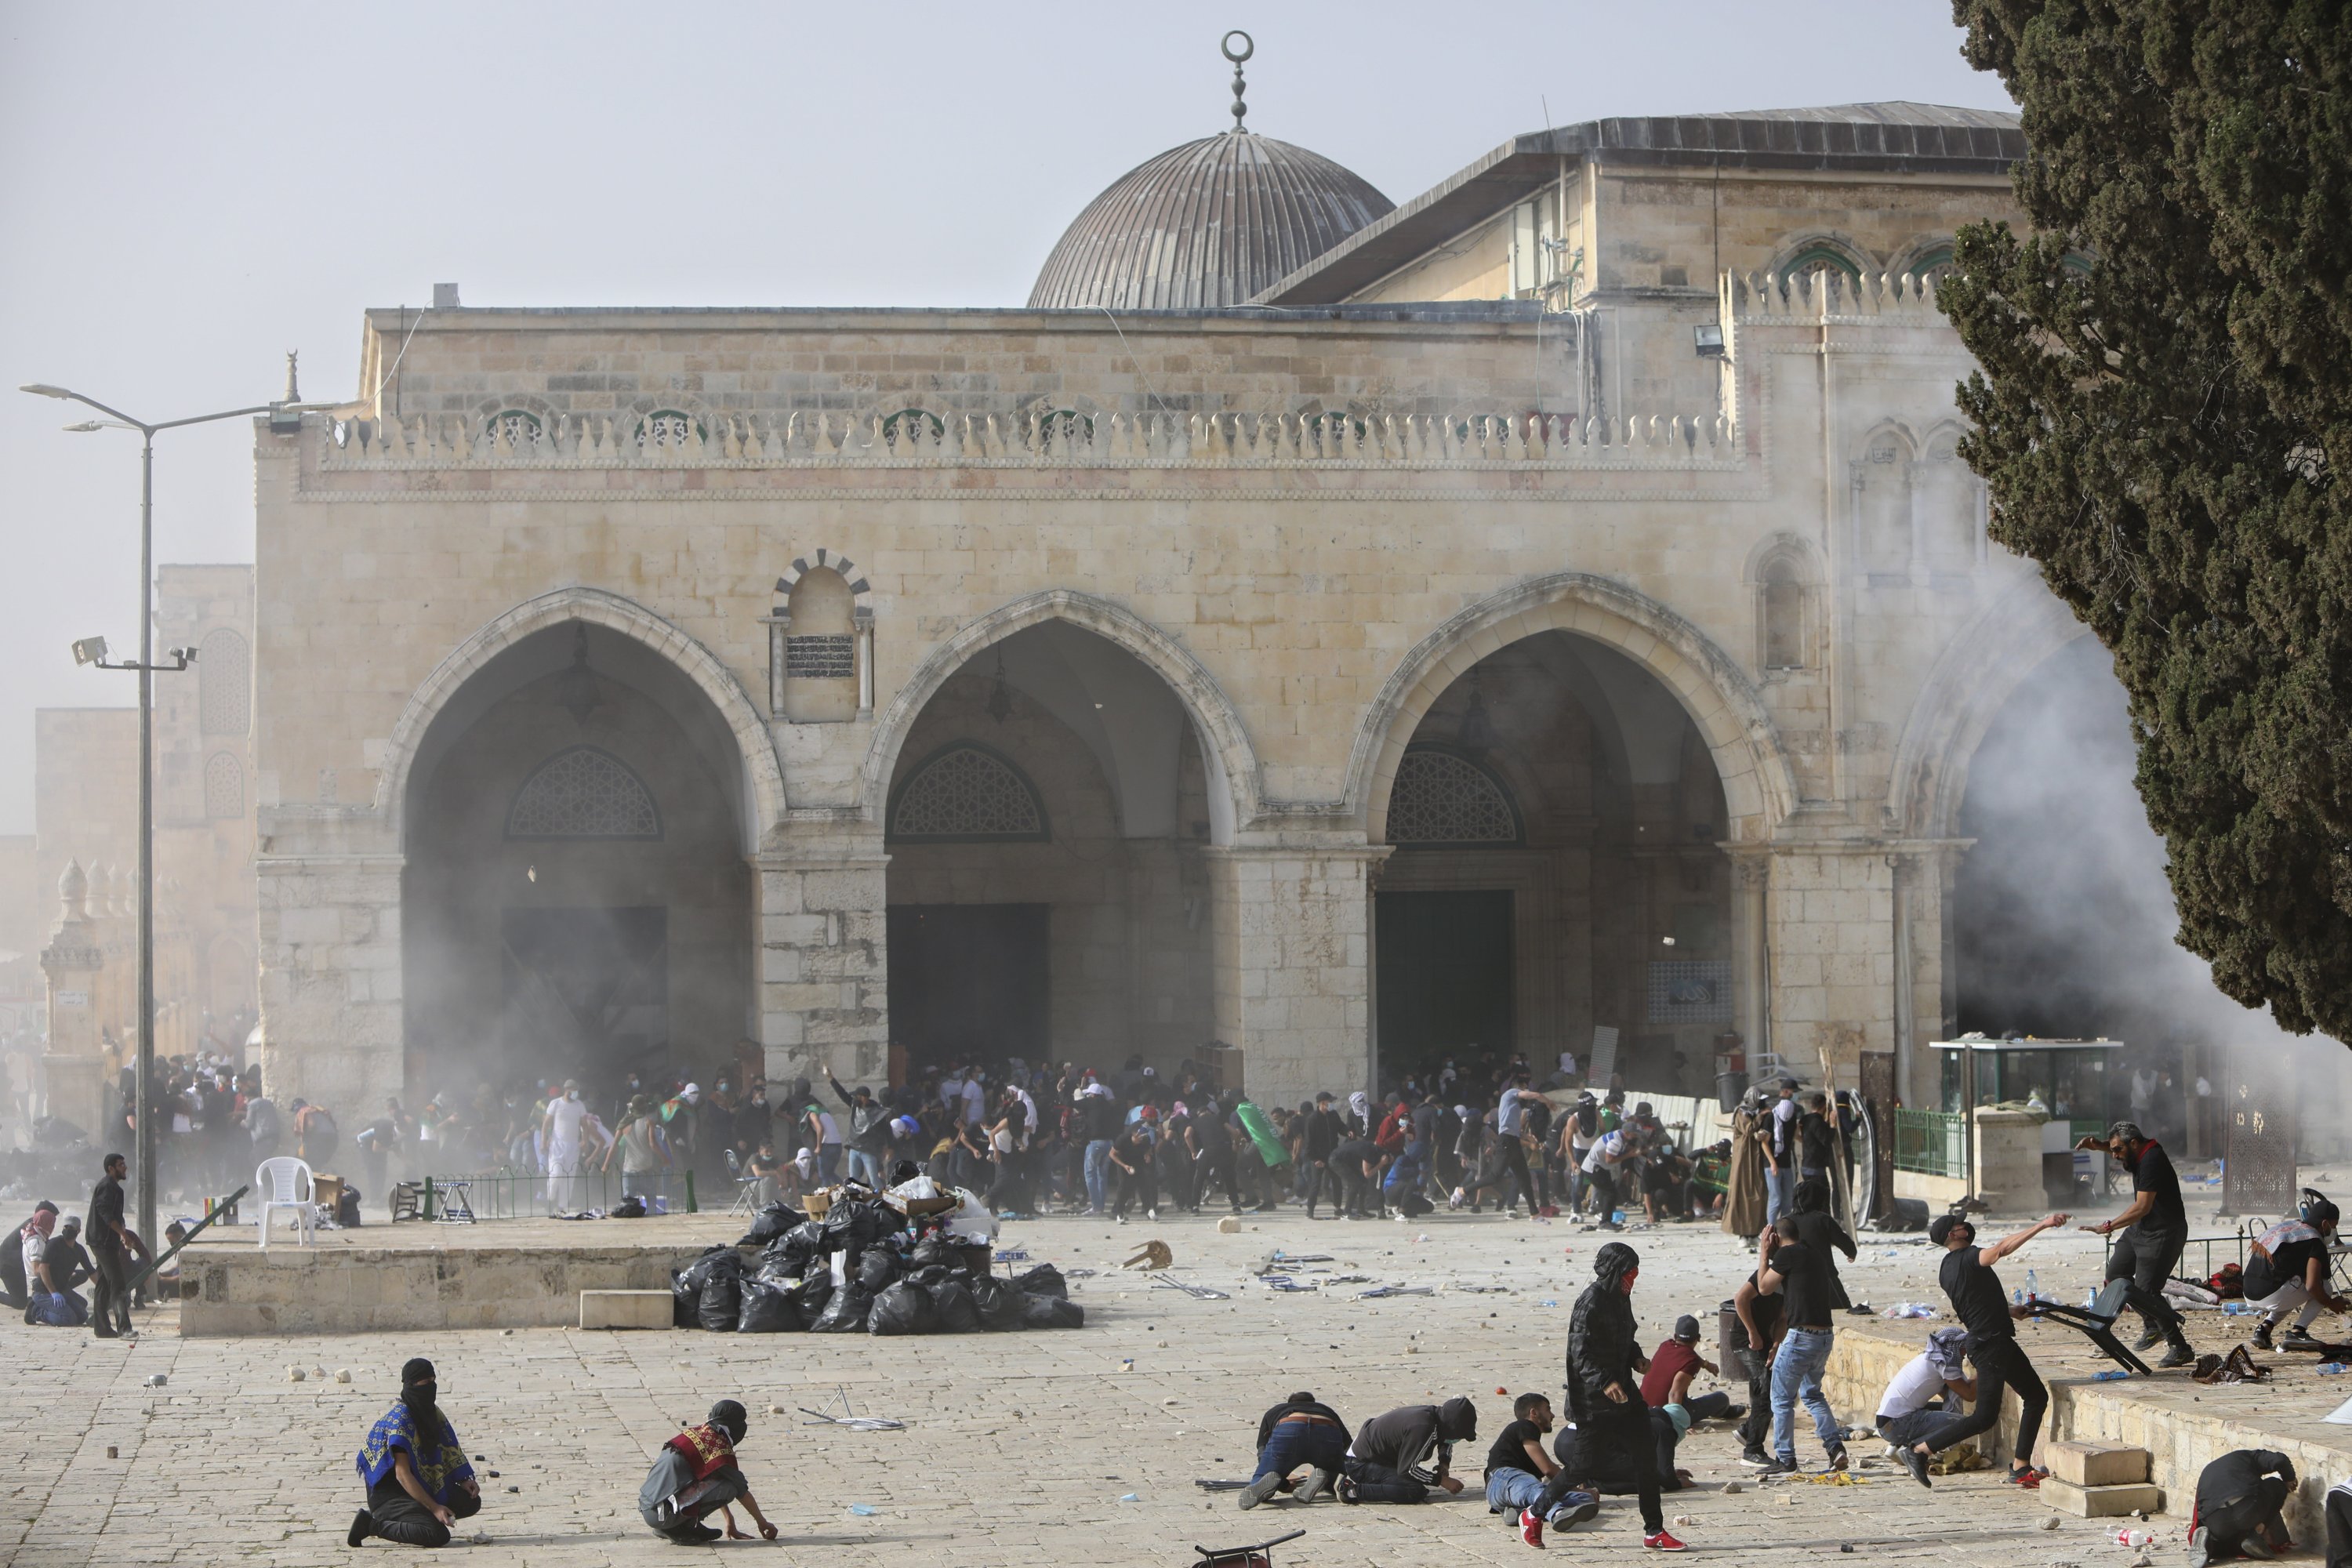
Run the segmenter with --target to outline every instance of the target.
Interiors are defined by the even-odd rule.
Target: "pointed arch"
[[[1154,626],[1111,602],[1070,589],[1053,589],[1019,598],[964,626],[931,650],[878,713],[864,766],[862,798],[868,819],[881,823],[899,752],[926,704],[951,677],[989,647],[1032,626],[1058,619],[1099,637],[1129,654],[1165,680],[1192,724],[1213,775],[1210,790],[1213,841],[1228,843],[1235,827],[1257,816],[1261,798],[1259,764],[1238,714],[1212,675],[1187,648]]]
[[[1773,724],[1755,688],[1738,665],[1686,619],[1634,589],[1591,574],[1569,572],[1536,578],[1473,604],[1431,633],[1411,650],[1369,708],[1357,734],[1343,807],[1375,843],[1384,841],[1388,799],[1397,770],[1423,718],[1453,682],[1489,654],[1538,633],[1558,630],[1604,643],[1645,668],[1674,692],[1705,739],[1718,771],[1730,819],[1727,837],[1744,842],[1760,842],[1790,812],[1796,798],[1792,772]]]
[[[2037,574],[2027,574],[1997,597],[1948,643],[1921,688],[1897,745],[1885,803],[1886,818],[1908,837],[1949,838],[1957,828],[1970,760],[1991,723],[2021,684],[2050,657],[2090,630]]]
[[[746,784],[743,804],[753,842],[761,840],[782,822],[787,800],[777,753],[765,721],[733,672],[700,641],[640,604],[604,590],[577,586],[554,590],[517,605],[482,626],[444,658],[410,698],[388,738],[388,761],[379,775],[376,809],[393,829],[395,841],[406,845],[405,813],[411,773],[430,725],[465,684],[500,653],[528,637],[567,622],[580,622],[627,636],[670,663],[709,699],[734,738]]]

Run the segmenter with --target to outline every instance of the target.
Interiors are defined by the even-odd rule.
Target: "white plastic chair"
[[[311,1170],[304,1161],[291,1156],[277,1156],[265,1161],[257,1169],[254,1187],[262,1199],[258,1219],[258,1246],[265,1251],[268,1244],[269,1224],[273,1210],[289,1210],[295,1217],[300,1245],[312,1245],[315,1237],[316,1216],[315,1187]]]

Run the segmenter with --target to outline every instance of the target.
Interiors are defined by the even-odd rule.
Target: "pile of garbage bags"
[[[844,1188],[820,1220],[777,1205],[761,1212],[740,1244],[711,1247],[673,1277],[675,1324],[718,1332],[866,1332],[885,1335],[1081,1327],[1085,1320],[1057,1268],[1043,1263],[1009,1280],[990,1271],[991,1247],[955,1232],[956,1211],[909,1217],[881,1197],[853,1188]]]

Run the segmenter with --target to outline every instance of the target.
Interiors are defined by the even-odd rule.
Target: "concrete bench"
[[[667,1290],[584,1289],[580,1292],[579,1328],[585,1330],[667,1330],[673,1327],[673,1295]]]

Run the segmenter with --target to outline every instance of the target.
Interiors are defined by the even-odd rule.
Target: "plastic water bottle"
[[[2030,1268],[2028,1272],[2024,1296],[2028,1301],[2038,1301],[2041,1298],[2038,1287],[2038,1278],[2036,1270]]]
[[[2093,1381],[2108,1382],[2126,1380],[2130,1374],[2127,1371],[2120,1369],[2109,1369],[2094,1373]]]
[[[2339,1362],[2330,1362],[2318,1366],[2317,1370],[2320,1374],[2326,1375],[2343,1374],[2347,1370],[2347,1363]]]

